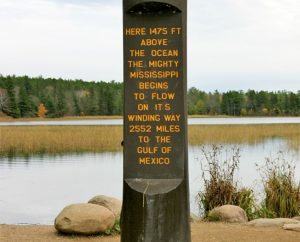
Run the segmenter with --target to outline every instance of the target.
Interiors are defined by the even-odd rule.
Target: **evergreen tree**
[[[253,115],[255,114],[257,110],[256,99],[256,92],[253,90],[248,90],[246,94],[246,108],[248,115]]]
[[[59,89],[57,98],[56,115],[58,117],[63,117],[66,112],[65,98],[61,89],[60,91]]]
[[[8,115],[14,118],[16,118],[20,117],[20,111],[17,104],[16,99],[14,85],[12,78],[8,77],[6,81],[6,87],[8,98],[8,107],[6,111]]]
[[[27,95],[29,95],[33,94],[33,88],[31,84],[30,79],[29,80],[28,76],[24,76],[24,85]]]
[[[89,92],[88,101],[88,105],[87,114],[90,115],[96,115],[98,110],[97,101],[94,89],[90,89]]]
[[[244,104],[244,95],[242,91],[239,92],[235,91],[229,91],[223,94],[222,107],[222,111],[223,113],[228,115],[239,116],[242,108]]]
[[[105,85],[101,85],[98,92],[98,114],[101,115],[106,115],[107,113],[107,103],[106,94],[105,96],[106,90]]]
[[[73,90],[72,95],[74,107],[74,114],[77,116],[81,115],[81,110],[79,105],[78,100]]]
[[[51,98],[50,97],[50,96],[45,97],[47,98],[42,98],[42,100],[41,100],[45,107],[47,111],[46,114],[47,117],[51,118],[56,117],[56,111],[55,106]]]
[[[21,85],[19,93],[19,98],[18,107],[20,111],[20,116],[23,117],[29,117],[33,116],[33,111],[29,97],[23,85],[22,87]]]

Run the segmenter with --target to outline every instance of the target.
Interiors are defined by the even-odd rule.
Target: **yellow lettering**
[[[179,55],[179,50],[175,49],[171,50],[161,49],[153,49],[155,50],[151,50],[151,56],[158,57],[170,57],[170,56],[174,57],[178,57]]]
[[[180,131],[180,126],[178,125],[156,125],[156,132],[167,133],[179,133]]]
[[[154,100],[174,100],[175,96],[175,93],[159,93],[153,92],[155,93],[151,93],[151,99]]]
[[[139,164],[144,165],[169,165],[170,163],[170,158],[166,157],[167,158],[159,157],[140,157],[139,160]]]
[[[168,103],[157,103],[155,104],[154,105],[154,109],[160,111],[162,110],[169,111],[171,110],[171,105]]]
[[[133,71],[129,73],[130,80],[131,79],[149,79],[149,78],[153,79],[160,78],[158,79],[175,78],[179,78],[179,72],[177,71],[172,71],[166,70],[168,71]]]
[[[143,61],[134,61],[130,60],[129,59],[128,64],[129,67],[140,68],[144,66],[143,63]]]
[[[171,136],[155,136],[157,144],[158,143],[171,143]]]
[[[168,89],[168,82],[139,82],[138,84],[138,88],[141,90],[145,90],[162,89]]]
[[[148,65],[149,67],[162,68],[167,68],[178,67],[179,63],[179,61],[173,60],[150,60],[148,61]]]
[[[137,147],[137,153],[140,154],[156,154],[158,150],[158,147],[152,147],[147,146],[143,147]]]
[[[163,115],[165,121],[172,121],[172,122],[176,121],[180,121],[180,116],[182,115],[179,114],[177,115]]]
[[[135,122],[159,122],[161,120],[161,116],[158,114],[130,114],[126,117],[128,117],[128,121]]]
[[[145,52],[142,48],[142,50],[138,50],[132,49],[130,51],[129,49],[130,56],[133,57],[145,57]]]
[[[163,35],[167,35],[168,33],[168,32],[167,28],[163,27],[157,27],[155,28],[150,28],[149,30],[149,34],[152,35],[161,35],[159,34]]]
[[[141,46],[167,46],[168,44],[167,39],[142,39],[140,43]]]
[[[125,35],[135,36],[138,35],[146,35],[146,28],[144,27],[142,28],[126,28],[125,31]]]

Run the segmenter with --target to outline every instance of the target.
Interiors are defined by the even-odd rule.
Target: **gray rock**
[[[293,217],[293,219],[298,220],[300,223],[300,216],[297,216]]]
[[[300,222],[294,219],[284,218],[276,218],[272,219],[266,218],[260,218],[251,221],[247,224],[256,227],[281,227],[286,224],[296,224]]]
[[[64,208],[55,219],[55,228],[59,231],[64,233],[77,234],[83,234],[88,235],[100,233],[112,228],[115,222],[115,216],[111,211],[104,207],[93,204],[73,204]]]
[[[244,210],[238,206],[230,205],[225,205],[215,208],[209,212],[209,217],[211,218],[215,218],[216,221],[221,221],[233,223],[246,223],[248,220],[247,216]]]
[[[288,230],[300,232],[300,223],[296,224],[285,224],[283,225],[283,229]]]
[[[121,212],[122,204],[121,200],[103,195],[98,195],[89,200],[88,203],[99,205],[104,207],[108,209],[115,215],[116,219],[119,219],[120,217]]]

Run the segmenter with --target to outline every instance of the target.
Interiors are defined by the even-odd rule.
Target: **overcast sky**
[[[246,90],[250,89],[263,90],[286,90],[295,91],[300,90],[300,0],[188,0],[188,87],[194,86],[206,91]],[[12,74],[21,75],[52,77],[60,77],[70,79],[81,79],[89,81],[109,80],[123,81],[122,32],[122,0],[0,0],[0,73],[4,75]]]

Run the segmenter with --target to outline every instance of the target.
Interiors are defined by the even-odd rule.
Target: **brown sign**
[[[185,148],[186,144],[185,136],[186,120],[184,101],[186,94],[185,56],[184,49],[185,29],[182,28],[182,19],[180,15],[180,10],[175,7],[163,8],[154,15],[150,11],[157,11],[156,6],[143,13],[145,6],[141,6],[128,11],[125,17],[123,33],[124,39],[124,81],[125,93],[124,126],[124,141],[125,145],[124,156],[124,178],[149,178],[153,179],[180,178],[184,177]]]
[[[123,7],[124,71],[124,166],[123,199],[121,222],[121,242],[128,242],[176,242],[190,242],[187,144],[186,79],[186,0],[162,0],[158,2],[142,0],[123,0]]]

